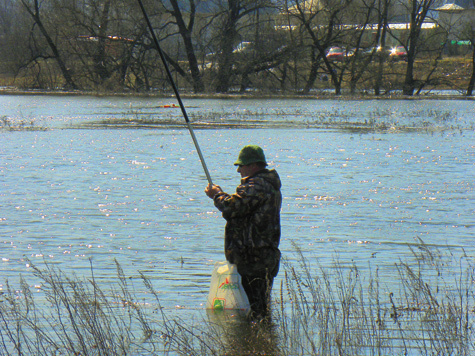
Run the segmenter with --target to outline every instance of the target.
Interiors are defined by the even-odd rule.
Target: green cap
[[[248,165],[254,163],[262,163],[267,165],[264,153],[261,147],[254,145],[248,145],[243,147],[239,154],[238,158],[234,165]]]

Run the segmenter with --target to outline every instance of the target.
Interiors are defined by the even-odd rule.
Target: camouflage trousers
[[[248,297],[250,303],[252,314],[258,318],[263,318],[268,316],[272,289],[274,278],[278,273],[280,265],[280,259],[281,255],[279,249],[267,248],[257,249],[250,252],[242,253],[228,253],[231,251],[227,251],[226,256],[229,262],[236,264],[239,272],[242,278],[243,287]]]

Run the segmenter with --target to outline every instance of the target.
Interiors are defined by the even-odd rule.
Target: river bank
[[[414,64],[414,79],[415,91],[413,96],[402,96],[402,90],[407,63],[403,61],[384,63],[384,74],[381,84],[381,95],[377,96],[373,94],[374,78],[377,68],[375,63],[371,63],[358,83],[356,93],[351,94],[349,88],[353,75],[362,69],[357,67],[351,68],[345,64],[337,64],[335,68],[343,71],[341,82],[341,95],[336,95],[333,84],[329,80],[328,75],[323,72],[315,82],[311,91],[307,94],[302,93],[299,89],[286,87],[286,89],[273,85],[254,86],[242,93],[237,86],[231,87],[229,93],[221,94],[212,91],[212,74],[208,81],[208,90],[201,94],[194,94],[187,82],[181,78],[177,78],[176,82],[182,97],[217,98],[304,98],[316,99],[339,98],[344,100],[348,99],[411,98],[455,98],[466,97],[469,82],[473,72],[473,59],[466,56],[459,56],[434,60],[429,58],[418,59]],[[113,90],[104,85],[97,89],[84,89],[76,91],[61,90],[60,86],[62,82],[59,76],[54,82],[58,89],[47,87],[39,90],[30,86],[34,78],[18,77],[5,73],[0,73],[0,95],[14,94],[18,95],[22,94],[83,95],[106,96],[117,95],[122,96],[155,97],[171,97],[175,94],[165,80],[162,87],[145,92],[115,85]],[[207,78],[211,74],[204,71],[203,76]],[[422,86],[423,90],[419,93],[416,92]],[[302,67],[302,74],[306,69]]]
[[[460,91],[452,90],[427,91],[420,95],[406,96],[401,93],[395,93],[377,96],[372,94],[366,93],[351,94],[343,92],[341,95],[337,95],[331,90],[321,91],[314,91],[308,94],[296,93],[261,93],[257,92],[235,93],[212,93],[196,94],[185,91],[180,93],[180,97],[184,99],[227,99],[231,100],[238,99],[260,99],[277,100],[281,99],[334,100],[406,100],[475,100],[475,95],[467,96]],[[13,87],[0,87],[0,95],[24,95],[47,96],[84,96],[101,97],[105,98],[110,97],[128,97],[166,99],[170,99],[176,101],[176,96],[171,92],[149,92],[145,93],[131,92],[107,92],[85,91],[51,90],[26,90]]]

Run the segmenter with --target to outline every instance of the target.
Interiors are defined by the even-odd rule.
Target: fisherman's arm
[[[209,188],[207,194],[214,201],[214,205],[222,212],[225,219],[243,217],[254,211],[259,204],[261,199],[254,188],[253,184],[247,182],[237,187],[236,191],[237,192],[231,195],[226,193],[219,187],[214,185]]]

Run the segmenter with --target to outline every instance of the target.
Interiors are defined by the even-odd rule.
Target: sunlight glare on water
[[[165,100],[86,98],[28,98],[10,96],[5,111],[6,115],[31,119],[49,129],[45,131],[0,131],[1,213],[0,217],[1,245],[0,267],[3,278],[12,281],[29,271],[27,259],[36,265],[48,261],[64,271],[88,275],[93,264],[95,277],[105,281],[115,280],[115,258],[127,274],[137,279],[139,270],[150,278],[161,295],[165,307],[185,306],[190,309],[202,309],[208,292],[211,271],[215,262],[223,260],[223,219],[203,192],[208,183],[186,128],[123,129],[85,128],[79,124],[110,118],[133,117],[142,115],[181,119],[179,112],[158,108]],[[212,115],[211,122],[231,120],[265,120],[264,127],[257,129],[212,127],[195,131],[214,182],[231,194],[240,180],[233,163],[241,147],[249,142],[263,146],[271,167],[277,169],[283,181],[282,232],[281,248],[286,259],[295,260],[292,240],[314,261],[327,266],[336,258],[356,262],[366,269],[369,262],[387,267],[410,254],[406,246],[418,238],[441,248],[463,249],[473,258],[474,214],[474,166],[475,158],[472,102],[446,102],[441,104],[425,101],[344,101],[282,100],[278,101],[189,99],[186,103],[197,121],[203,122]],[[340,129],[329,121],[364,122],[372,119],[388,125],[384,131]],[[295,120],[295,127],[281,127],[277,123]],[[439,128],[425,131],[424,120]],[[416,130],[397,130],[401,125],[420,128]]]

